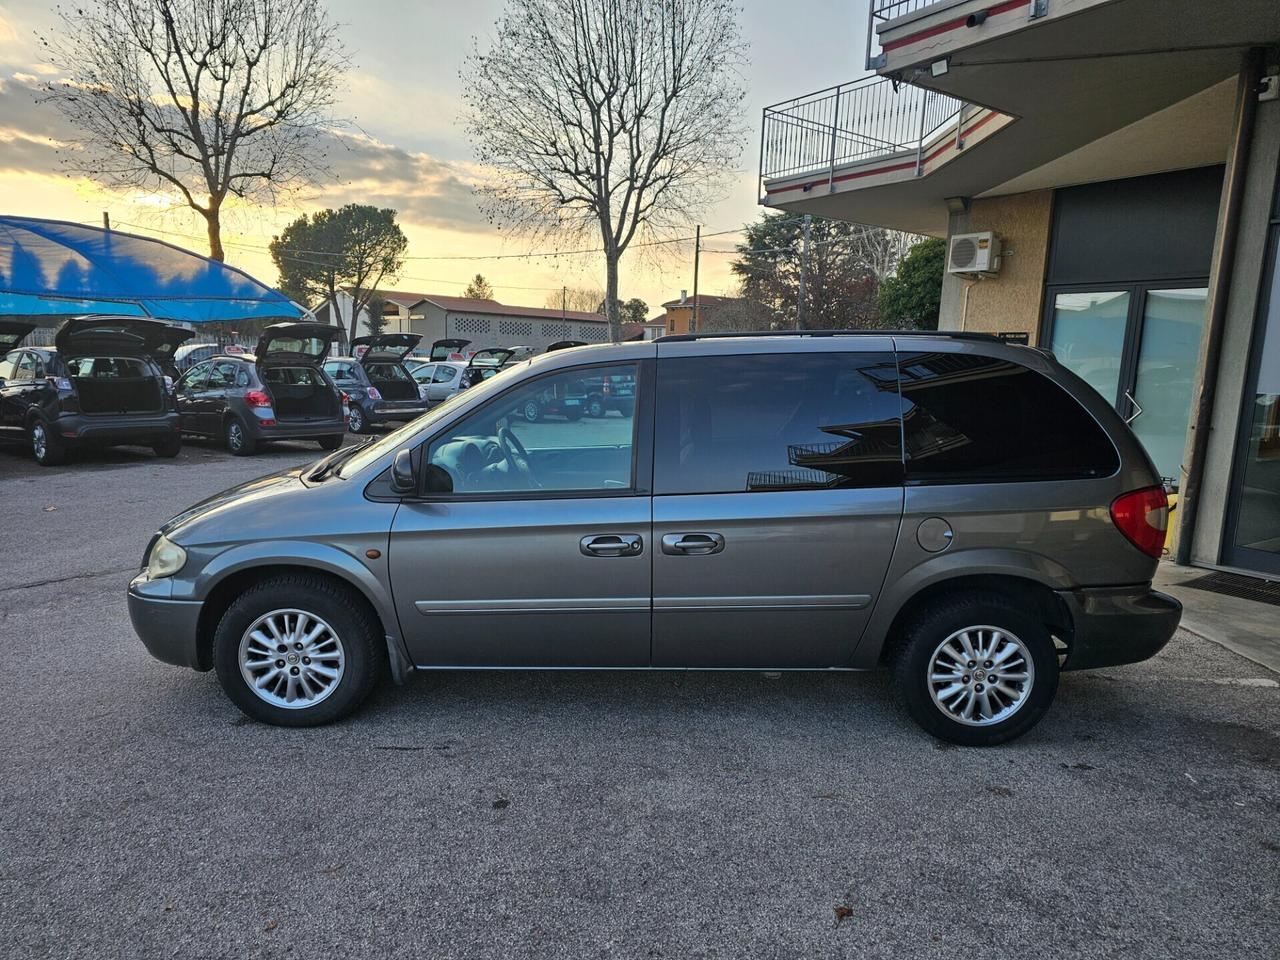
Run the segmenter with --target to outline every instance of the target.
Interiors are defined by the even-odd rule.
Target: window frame
[[[608,499],[651,495],[653,477],[654,403],[653,390],[656,368],[654,358],[613,360],[553,369],[532,377],[523,378],[476,408],[467,411],[421,440],[411,450],[419,477],[419,487],[416,493],[397,498],[403,502],[423,503],[442,502],[502,502],[506,501]],[[631,486],[626,488],[583,489],[562,491],[556,490],[484,491],[472,493],[429,493],[424,490],[428,451],[435,442],[512,394],[540,381],[567,374],[580,374],[586,371],[612,367],[634,367],[638,387],[643,393],[637,400],[633,420]]]

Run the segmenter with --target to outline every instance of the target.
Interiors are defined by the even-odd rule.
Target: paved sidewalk
[[[1280,607],[1184,586],[1188,582],[1212,571],[1195,567],[1181,567],[1169,562],[1162,562],[1154,579],[1156,588],[1175,597],[1183,603],[1184,609],[1181,625],[1183,629],[1214,642],[1275,672],[1280,674]]]

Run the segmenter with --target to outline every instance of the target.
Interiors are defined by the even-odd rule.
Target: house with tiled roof
[[[578,340],[588,343],[606,342],[609,338],[608,322],[602,314],[549,308],[508,305],[495,300],[393,290],[378,290],[378,296],[383,303],[384,331],[421,334],[424,353],[433,341],[454,338],[470,341],[468,352],[492,347],[525,346],[540,350],[557,341]],[[344,292],[339,295],[339,319],[333,320],[327,303],[314,310],[318,319],[348,327],[353,300]],[[369,333],[368,317],[362,315],[357,335]]]

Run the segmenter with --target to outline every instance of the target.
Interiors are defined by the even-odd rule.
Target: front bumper
[[[1183,610],[1180,602],[1170,596],[1151,590],[1148,584],[1140,587],[1085,589],[1058,592],[1072,618],[1073,632],[1070,652],[1063,667],[1064,670],[1086,669],[1140,662],[1153,656],[1165,646],[1177,628]]]
[[[162,414],[148,415],[102,415],[74,414],[59,416],[50,427],[65,442],[148,445],[178,435],[180,431],[180,415],[174,411]]]
[[[167,579],[150,580],[143,574],[139,574],[128,586],[128,610],[134,630],[152,656],[161,661],[198,670],[208,670],[210,665],[200,663],[198,645],[198,624],[202,605],[200,601],[176,600],[168,598],[171,586]]]

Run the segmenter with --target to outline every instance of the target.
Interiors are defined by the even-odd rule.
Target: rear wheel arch
[[[200,670],[210,670],[213,665],[213,647],[214,633],[223,615],[237,597],[256,584],[275,577],[304,576],[328,583],[336,590],[343,592],[371,618],[383,636],[388,638],[388,651],[395,673],[405,660],[403,652],[397,649],[399,643],[392,640],[392,632],[378,612],[377,605],[360,584],[327,568],[303,563],[283,564],[276,563],[248,567],[235,570],[216,582],[208,592],[202,602],[197,628],[197,662]]]
[[[883,664],[891,661],[897,648],[902,641],[906,627],[914,617],[940,604],[970,596],[996,596],[1007,600],[1034,617],[1045,626],[1058,643],[1060,653],[1066,653],[1071,646],[1073,630],[1072,618],[1064,602],[1053,589],[1036,580],[1011,574],[977,574],[951,577],[928,584],[907,598],[898,609],[885,635],[885,641],[879,653],[879,661]]]

